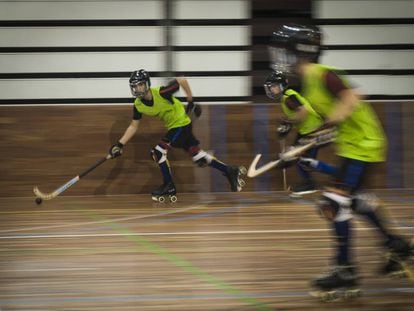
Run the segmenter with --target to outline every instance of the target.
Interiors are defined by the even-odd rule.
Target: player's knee
[[[192,155],[192,159],[194,163],[195,164],[200,167],[204,167],[208,165],[212,162],[213,158],[213,156],[212,156],[203,150],[199,149],[198,152]]]
[[[328,220],[331,221],[339,222],[351,219],[352,218],[351,201],[349,197],[332,192],[324,192],[321,198],[318,203],[318,207],[322,216]]]
[[[357,194],[353,196],[352,203],[352,209],[357,213],[365,213],[375,211],[380,207],[380,202],[378,198],[375,194],[371,193],[357,193]]]
[[[151,149],[151,156],[154,161],[159,164],[160,164],[166,161],[167,159],[167,149],[164,148],[160,145],[158,145]]]

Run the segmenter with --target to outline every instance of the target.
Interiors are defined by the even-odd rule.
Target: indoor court
[[[39,207],[34,204],[33,197],[1,198],[0,259],[1,280],[0,301],[1,310],[333,310],[412,310],[414,303],[414,282],[404,279],[393,280],[379,275],[377,271],[383,262],[381,248],[376,234],[361,218],[354,222],[355,229],[354,250],[358,258],[363,296],[354,300],[324,303],[308,295],[309,281],[328,267],[328,261],[333,243],[326,222],[319,217],[313,203],[318,196],[292,200],[285,192],[233,193],[180,194],[176,204],[153,203],[148,195],[90,196],[68,196],[46,201]],[[382,190],[377,193],[392,212],[395,226],[405,235],[412,236],[414,227],[412,208],[414,198],[411,191]]]
[[[289,194],[305,177],[319,190],[332,183],[332,169],[321,174],[306,165],[298,166],[296,156],[285,161],[293,166],[283,169],[275,167],[254,178],[243,177],[246,183],[239,193],[237,167],[248,167],[259,153],[262,167],[291,152],[301,127],[303,107],[323,106],[317,128],[302,133],[322,148],[310,156],[338,168],[337,146],[353,150],[349,158],[362,165],[348,166],[356,183],[370,166],[361,188],[374,192],[391,214],[389,225],[414,244],[414,65],[414,0],[0,0],[0,311],[304,311],[414,311],[414,270],[409,278],[392,279],[379,273],[386,262],[400,269],[399,258],[414,260],[410,245],[388,233],[388,250],[394,251],[392,260],[385,258],[384,242],[369,222],[355,215],[348,231],[349,206],[359,208],[385,232],[377,205],[332,191],[317,208],[321,192],[294,199]],[[363,296],[326,302],[311,296],[311,281],[334,266],[342,284],[328,288],[352,284],[354,258]],[[285,70],[290,80],[279,84],[279,91],[290,85],[304,95],[291,103],[290,117],[273,88],[278,86],[266,80],[272,69]],[[300,29],[290,24],[311,25],[305,36],[280,49],[274,40],[282,25],[294,32]],[[155,203],[149,194],[161,186],[177,187],[177,203]],[[328,66],[316,78],[301,79],[302,65],[311,60]],[[62,190],[55,198],[35,204],[34,186],[46,193]],[[343,136],[330,144],[319,144],[326,126],[335,140],[335,125]],[[338,245],[330,222],[319,215],[319,209],[334,220]],[[143,70],[148,73],[144,79],[132,79]],[[309,33],[317,39],[309,45]],[[357,94],[373,108],[361,103]],[[383,162],[381,150],[388,150]],[[353,252],[348,256],[348,240]]]

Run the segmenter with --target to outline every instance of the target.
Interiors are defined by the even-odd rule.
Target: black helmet
[[[137,97],[142,98],[149,89],[151,85],[150,77],[149,73],[145,70],[144,69],[140,69],[133,72],[130,77],[129,81],[131,92],[134,97]],[[144,84],[145,86],[145,91],[143,92],[138,92],[135,87],[139,84]]]
[[[284,73],[280,71],[272,71],[267,77],[264,82],[264,87],[266,94],[269,98],[279,100],[282,96],[284,91],[288,85],[288,81]],[[271,88],[276,85],[279,87],[279,91],[280,92],[276,93]]]
[[[322,37],[320,29],[316,26],[292,24],[281,25],[277,30],[273,32],[270,42],[270,47],[269,49],[274,69],[290,72],[292,71],[292,66],[296,65],[297,59],[300,58],[305,58],[313,62],[317,61],[321,51],[321,37]]]

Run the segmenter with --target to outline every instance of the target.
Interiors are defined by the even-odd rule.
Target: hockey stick
[[[82,178],[88,174],[102,164],[107,160],[111,158],[112,157],[108,154],[106,157],[102,158],[94,164],[84,171],[64,184],[54,191],[50,193],[44,193],[39,190],[37,186],[33,187],[33,191],[37,198],[39,198],[42,200],[50,200],[56,197],[63,192],[76,183]]]
[[[286,167],[282,169],[283,181],[283,190],[286,191],[288,190],[287,181]],[[285,151],[286,144],[285,143],[285,139],[283,138],[279,140],[280,145],[280,149],[283,154]]]
[[[280,164],[284,162],[289,161],[300,155],[304,152],[313,147],[316,143],[316,141],[313,141],[305,145],[296,147],[295,147],[285,152],[280,154],[280,158],[276,160],[269,162],[258,168],[257,169],[257,165],[262,155],[261,154],[257,154],[250,166],[248,170],[247,177],[254,178],[264,173]]]

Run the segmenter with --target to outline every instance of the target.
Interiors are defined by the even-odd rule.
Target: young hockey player
[[[169,163],[167,158],[167,154],[171,147],[184,149],[192,158],[193,162],[200,167],[209,166],[219,170],[229,180],[231,191],[235,192],[240,191],[245,182],[241,178],[241,174],[245,173],[245,169],[228,165],[220,161],[199,147],[199,142],[194,135],[192,129],[192,122],[187,113],[193,112],[197,117],[201,115],[201,110],[200,106],[194,103],[190,86],[187,80],[182,77],[174,79],[172,82],[165,86],[151,87],[151,82],[149,73],[146,70],[142,69],[133,72],[130,77],[129,81],[131,92],[135,99],[133,109],[133,119],[118,142],[109,148],[109,154],[114,158],[122,155],[123,149],[130,139],[136,134],[142,115],[146,115],[160,118],[167,130],[166,134],[162,137],[159,143],[151,149],[151,154],[152,158],[158,165],[161,171],[163,179],[163,184],[152,192],[152,198],[156,201],[164,201],[168,196],[171,201],[176,201],[176,190],[171,173]],[[186,108],[174,95],[181,87],[185,91],[188,103]]]

